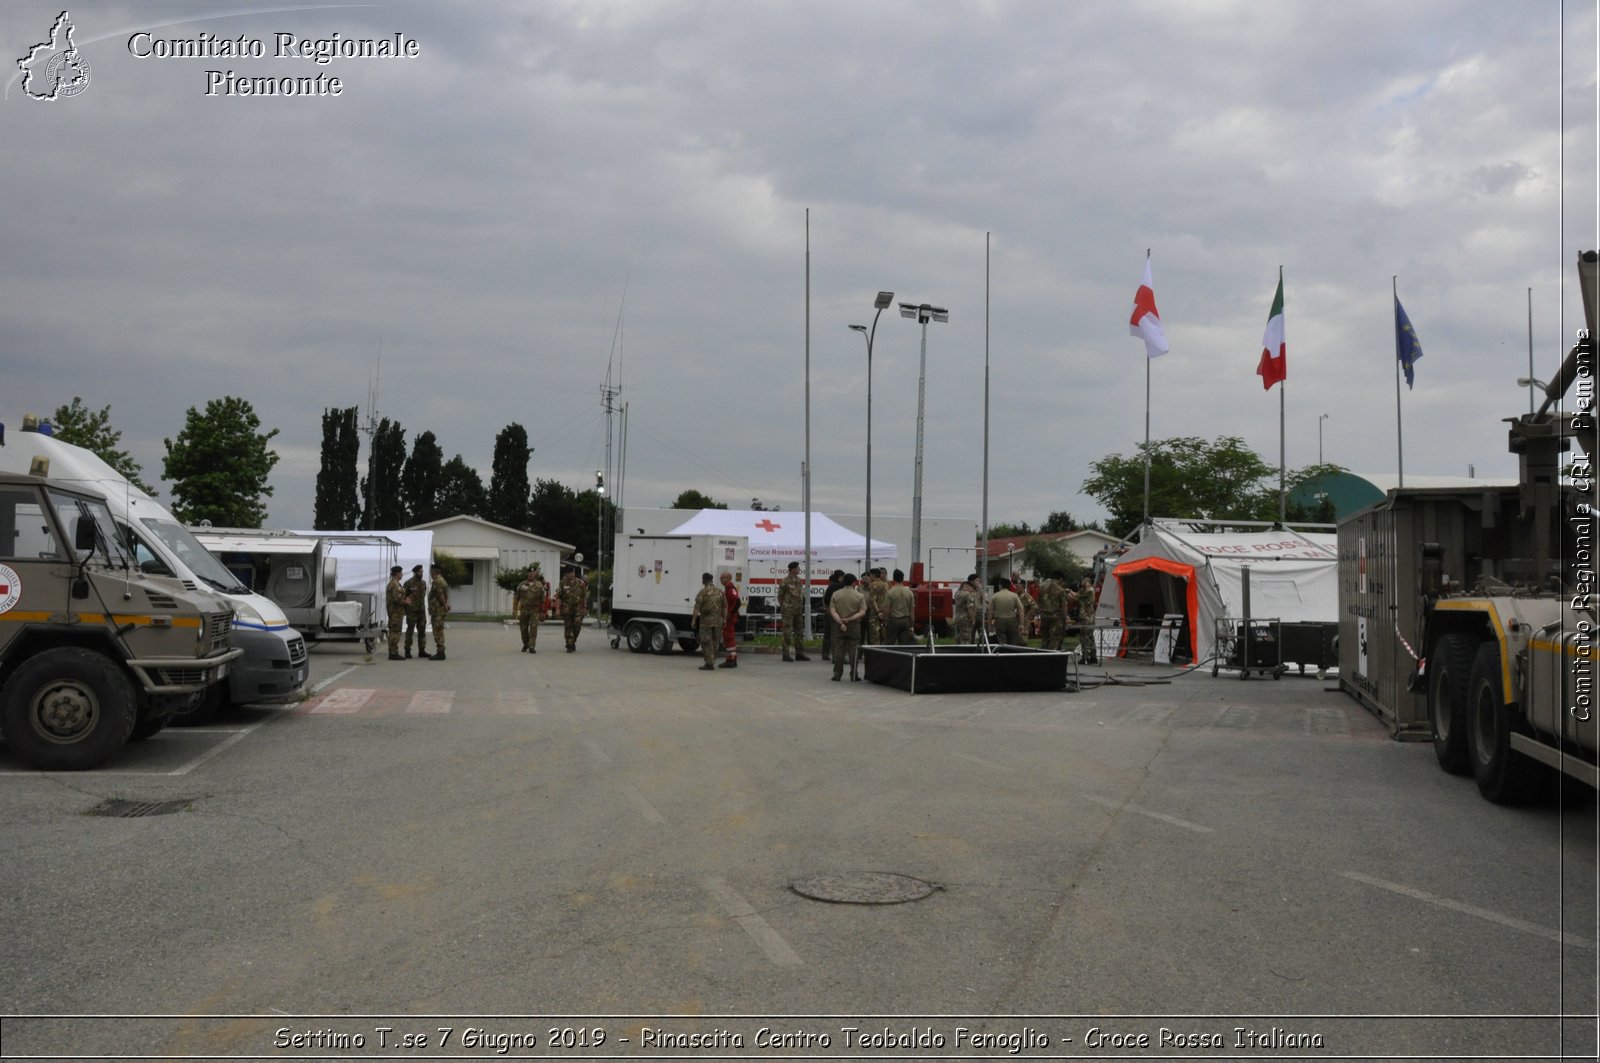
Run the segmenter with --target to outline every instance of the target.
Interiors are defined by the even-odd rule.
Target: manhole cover
[[[826,873],[795,880],[788,884],[793,891],[811,899],[834,903],[876,905],[901,903],[923,899],[943,887],[910,876],[885,872],[848,872],[838,874]]]
[[[133,818],[171,814],[188,808],[192,802],[187,799],[156,801],[138,801],[123,799],[109,799],[83,813],[86,815],[117,818]]]

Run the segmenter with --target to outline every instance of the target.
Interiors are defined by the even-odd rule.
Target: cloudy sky
[[[188,407],[243,396],[278,435],[271,524],[310,525],[324,407],[359,405],[423,431],[488,475],[496,431],[519,421],[536,447],[529,473],[586,489],[606,458],[600,391],[609,371],[630,411],[625,502],[657,507],[689,487],[729,502],[800,508],[808,348],[814,508],[860,513],[864,491],[866,344],[847,325],[872,322],[874,293],[949,307],[950,322],[928,326],[924,513],[977,519],[982,493],[985,354],[991,370],[990,518],[1038,523],[1051,511],[1104,515],[1080,490],[1091,460],[1133,450],[1144,434],[1145,350],[1126,325],[1147,247],[1172,353],[1152,364],[1153,436],[1238,436],[1276,462],[1280,404],[1253,373],[1280,265],[1286,292],[1288,465],[1326,459],[1365,473],[1396,470],[1392,276],[1426,353],[1402,406],[1407,474],[1512,476],[1501,419],[1526,409],[1531,295],[1535,376],[1551,376],[1582,319],[1571,262],[1596,242],[1596,4],[1591,0],[1394,0],[1339,2],[701,0],[323,4],[74,3],[69,11],[91,82],[71,98],[29,99],[15,61],[48,36],[60,5],[9,0],[0,16],[6,58],[3,240],[9,267],[0,295],[0,422],[82,398],[111,417],[152,484]],[[911,512],[920,329],[891,309],[878,323],[873,362],[874,512]],[[277,55],[278,35],[415,40],[416,57],[312,59]],[[235,78],[340,78],[339,96],[238,97],[215,82]],[[239,37],[262,45],[262,57],[144,55]]]

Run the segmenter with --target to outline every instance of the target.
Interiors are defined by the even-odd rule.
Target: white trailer
[[[342,589],[340,560],[333,551],[340,546],[365,548],[368,583],[386,583],[390,567],[398,563],[398,542],[383,534],[313,533],[203,527],[190,529],[198,541],[227,566],[240,582],[277,603],[294,626],[311,641],[359,641],[370,654],[387,623],[379,591]]]
[[[631,652],[669,653],[675,641],[686,653],[698,650],[698,635],[691,623],[694,599],[701,587],[703,574],[709,572],[719,581],[723,572],[731,573],[736,584],[743,586],[748,566],[748,538],[741,536],[703,535],[617,535],[615,545],[610,635],[614,649],[625,641]]]

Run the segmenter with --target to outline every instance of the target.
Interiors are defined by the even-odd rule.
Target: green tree
[[[440,517],[462,515],[483,516],[487,507],[487,495],[478,472],[466,464],[459,453],[443,466],[441,473],[441,482],[438,498],[438,511]]]
[[[441,574],[449,586],[462,586],[471,582],[471,573],[466,563],[447,551],[434,549],[431,556],[431,563],[441,569]]]
[[[688,509],[692,510],[711,509],[727,510],[728,506],[724,503],[717,502],[708,496],[696,490],[690,489],[682,492],[667,508],[674,509]]]
[[[1035,534],[1034,530],[1026,521],[1016,524],[1003,523],[992,525],[988,535],[990,539],[1027,536]]]
[[[214,525],[253,528],[262,526],[267,518],[263,497],[274,493],[267,480],[279,457],[268,445],[280,430],[260,433],[261,422],[249,402],[232,396],[209,401],[203,413],[191,406],[187,411],[185,426],[175,439],[164,439],[166,451],[162,478],[172,482],[173,513],[187,524],[208,520]]]
[[[511,423],[496,435],[488,498],[487,519],[503,525],[521,530],[530,530],[528,466],[533,450],[529,445],[526,431],[519,423]]]
[[[401,474],[405,459],[404,429],[399,422],[383,417],[375,430],[369,452],[368,475],[362,482],[362,494],[366,500],[365,521],[367,529],[397,529],[405,525],[406,513],[401,491]]]
[[[426,430],[415,437],[411,454],[405,464],[401,474],[401,495],[406,514],[406,527],[433,521],[447,515],[440,511],[439,499],[443,480],[443,463],[442,450],[437,443],[434,433]]]
[[[1197,437],[1181,437],[1150,441],[1150,516],[1222,520],[1276,520],[1278,513],[1276,471],[1237,437],[1223,436],[1210,443]],[[1084,481],[1082,490],[1105,506],[1110,515],[1110,533],[1122,537],[1134,530],[1144,518],[1144,475],[1146,444],[1140,444],[1134,456],[1109,455],[1091,464],[1092,475]]]
[[[1080,525],[1071,514],[1063,511],[1052,511],[1038,530],[1042,533],[1053,533],[1075,531],[1080,529]]]
[[[316,480],[313,526],[317,530],[349,530],[361,527],[358,467],[360,444],[357,407],[324,410],[320,468]]]
[[[51,419],[56,439],[92,451],[127,480],[147,494],[155,495],[156,491],[141,480],[142,470],[127,451],[118,449],[122,433],[110,427],[109,404],[94,412],[84,406],[81,397],[75,395],[69,405],[57,407]]]
[[[1067,581],[1070,586],[1076,587],[1083,577],[1089,574],[1089,567],[1059,541],[1040,539],[1033,539],[1026,544],[1021,555],[1021,566],[1041,579],[1050,578]]]
[[[585,513],[579,504],[577,493],[557,480],[541,478],[535,482],[529,500],[530,532],[557,541],[577,546],[585,541],[583,535]],[[592,509],[588,515],[592,518]]]

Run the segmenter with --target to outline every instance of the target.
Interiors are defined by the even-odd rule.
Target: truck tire
[[[1541,777],[1540,764],[1511,750],[1510,737],[1513,731],[1526,731],[1526,726],[1503,700],[1500,649],[1494,641],[1485,641],[1477,648],[1468,683],[1468,709],[1470,758],[1475,779],[1483,797],[1497,804],[1518,804],[1529,799]]]
[[[170,704],[159,704],[155,705],[147,703],[138,710],[134,727],[127,740],[131,743],[143,741],[158,733],[171,723],[175,722],[175,707]]]
[[[197,699],[191,701],[174,712],[171,723],[176,726],[202,726],[213,722],[223,711],[231,706],[229,683],[224,679],[213,683],[202,691]]]
[[[125,745],[135,726],[137,705],[132,681],[119,664],[101,653],[78,647],[62,647],[41,652],[19,666],[8,680],[0,710],[0,729],[12,753],[34,768],[45,770],[83,770],[97,766]]]
[[[624,634],[629,651],[637,654],[645,651],[647,639],[647,633],[644,625],[638,622],[631,622],[627,625]]]
[[[1472,767],[1468,746],[1469,721],[1467,690],[1469,677],[1479,640],[1465,634],[1446,634],[1438,640],[1429,658],[1430,672],[1427,705],[1434,752],[1441,769],[1453,775],[1471,775]]]
[[[665,654],[671,651],[671,639],[665,626],[658,624],[652,627],[649,636],[649,648],[651,653],[658,654]]]
[[[685,654],[695,654],[698,650],[698,638],[690,636],[679,636],[678,641],[679,646]]]

